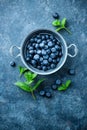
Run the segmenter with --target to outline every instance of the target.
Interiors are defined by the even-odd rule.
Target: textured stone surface
[[[0,130],[87,130],[87,1],[85,0],[27,0],[0,0]],[[51,91],[53,96],[52,99],[41,98],[37,91],[36,95],[38,100],[33,100],[30,94],[23,91],[13,85],[13,83],[19,79],[18,74],[18,67],[13,68],[9,66],[10,61],[14,59],[9,55],[9,49],[12,45],[16,45],[20,46],[24,39],[32,30],[40,28],[47,28],[54,29],[51,24],[53,19],[51,14],[55,11],[59,13],[61,19],[65,17],[68,19],[69,27],[73,35],[70,35],[64,31],[60,32],[64,37],[67,42],[67,45],[74,43],[78,46],[79,52],[77,56],[73,59],[68,57],[66,63],[61,69],[61,70],[52,75],[46,76],[47,79],[45,83],[43,83],[43,87],[48,85],[47,89],[50,89],[51,84],[58,78],[62,78],[63,82],[67,79],[72,79],[72,85],[67,91],[63,92],[55,92]],[[69,76],[67,73],[67,69],[74,68],[76,69],[76,76]],[[16,65],[23,65],[20,58],[15,59]],[[39,77],[44,77],[43,75]]]

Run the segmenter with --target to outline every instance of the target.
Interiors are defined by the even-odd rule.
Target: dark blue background
[[[0,130],[87,130],[87,1],[85,0],[0,0]],[[13,59],[10,55],[9,50],[12,45],[20,46],[23,41],[30,32],[36,29],[41,28],[54,29],[51,24],[53,20],[52,15],[54,12],[58,12],[60,16],[60,19],[66,17],[68,21],[69,27],[73,35],[71,35],[64,31],[60,32],[63,36],[67,42],[67,46],[68,45],[73,43],[76,44],[79,50],[78,55],[74,58],[70,58],[68,57],[66,62],[64,66],[59,71],[52,75],[46,77],[47,80],[39,87],[45,87],[50,90],[50,86],[54,83],[55,79],[60,78],[64,81],[68,79],[72,79],[72,85],[67,91],[63,92],[52,92],[52,96],[53,95],[52,99],[41,98],[37,91],[36,94],[37,99],[33,100],[32,96],[28,93],[25,92],[13,85],[13,83],[19,80],[19,73],[17,67],[11,68],[9,64]],[[70,68],[76,68],[76,76],[69,76],[66,71]],[[16,65],[23,65],[20,58],[15,59]],[[44,76],[37,76],[41,78]]]

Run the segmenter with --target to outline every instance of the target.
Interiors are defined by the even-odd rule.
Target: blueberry
[[[37,35],[38,40],[40,38],[42,37],[39,35]]]
[[[62,83],[63,82],[59,79],[56,80],[56,85],[61,85]]]
[[[48,61],[51,62],[52,62],[52,58],[49,57]]]
[[[54,20],[55,19],[59,19],[59,15],[56,11],[53,15]]]
[[[42,70],[46,71],[47,69],[47,67],[46,66],[42,66]]]
[[[37,60],[39,59],[39,55],[37,53],[35,56],[34,54],[34,59]]]
[[[40,57],[40,62],[44,61],[43,60],[43,57]]]
[[[45,38],[44,34],[43,36],[42,34],[42,40],[46,39]]]
[[[57,62],[59,63],[60,59],[61,58],[57,58]]]
[[[41,42],[39,46],[42,48],[44,47],[44,42]]]
[[[53,63],[55,63],[56,65],[57,61],[56,59],[55,59],[53,59]]]
[[[10,64],[10,66],[15,67],[16,65],[17,64],[13,61],[11,61]]]
[[[60,47],[57,45],[55,45],[56,50],[59,50]]]
[[[44,50],[42,50],[42,55],[46,55],[46,51]]]
[[[48,64],[48,60],[43,60],[43,64],[46,65]]]
[[[29,48],[29,50],[33,50],[34,49],[31,45]]]
[[[34,42],[34,39],[32,38],[31,37],[30,42]]]
[[[50,40],[48,43],[49,48],[50,47],[54,46],[53,45],[53,44]]]
[[[56,52],[55,55],[58,56],[59,52]]]
[[[27,62],[31,60],[30,59],[29,57],[26,57],[26,60]]]
[[[69,75],[75,75],[75,70],[73,69],[69,69],[68,72]]]
[[[49,71],[51,69],[49,65],[47,68]]]
[[[56,50],[54,46],[51,50],[52,52],[56,52]]]
[[[48,47],[49,46],[45,45],[45,49],[48,49]]]
[[[63,54],[61,53],[63,52],[59,52],[58,56],[61,57],[62,57]]]
[[[53,53],[52,52],[50,56],[52,57],[50,58],[55,58],[57,56]]]
[[[39,48],[39,44],[35,44],[35,47],[36,49]]]
[[[52,96],[50,92],[46,92],[46,94],[45,94],[47,98],[51,98]]]
[[[51,64],[51,68],[54,69],[56,67],[55,64]]]
[[[45,37],[47,40],[49,37],[49,35],[46,34]]]
[[[41,54],[41,50],[37,50],[37,54],[41,55],[39,54]]]
[[[50,87],[54,90],[56,90],[58,88],[57,85],[55,85],[55,84]]]
[[[37,43],[40,43],[41,41],[41,39],[39,39],[38,38]]]
[[[37,66],[38,69],[41,70],[41,66]]]
[[[36,42],[39,40],[35,37],[34,40]]]
[[[54,44],[56,41],[56,39],[53,39]]]
[[[46,50],[47,54],[50,54],[52,52],[50,51],[52,50],[48,49]]]
[[[40,96],[45,96],[45,92],[46,91],[42,90],[39,92]]]
[[[29,53],[32,54],[35,52],[32,50],[30,50]]]
[[[44,58],[42,59],[46,59],[46,60],[50,57],[47,55],[42,57]]]
[[[32,60],[31,63],[33,65],[37,63],[36,60]]]
[[[55,38],[51,35],[50,34],[50,39],[53,40]]]

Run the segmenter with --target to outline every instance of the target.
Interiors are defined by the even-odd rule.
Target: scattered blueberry
[[[32,60],[31,62],[33,65],[37,63],[36,60]]]
[[[52,96],[50,92],[46,92],[46,94],[45,94],[47,98],[51,98]]]
[[[52,52],[56,52],[56,50],[54,46],[51,50]]]
[[[42,57],[44,58],[42,59],[46,59],[46,60],[50,57],[47,55]]]
[[[57,56],[53,53],[51,53],[50,57],[53,58],[55,58]]]
[[[41,50],[37,50],[37,54],[41,55],[39,54],[41,54]]]
[[[13,61],[11,61],[10,64],[10,66],[15,67],[16,65],[17,64]]]
[[[43,60],[43,64],[46,65],[48,64],[48,60]]]
[[[39,46],[42,48],[44,47],[44,43],[42,41]]]
[[[51,64],[51,68],[54,69],[56,67],[55,64]]]
[[[62,83],[63,82],[59,79],[56,80],[56,85],[61,85]]]
[[[46,68],[48,67],[44,66],[43,65],[42,70],[46,71],[48,69]]]
[[[55,85],[55,84],[50,87],[54,90],[56,90],[58,88],[57,85]]]
[[[68,72],[69,75],[75,75],[75,70],[73,69],[69,69]]]
[[[39,92],[40,96],[45,96],[45,92],[46,91],[42,90]]]
[[[44,50],[42,50],[42,55],[46,55],[46,51]]]
[[[48,61],[51,62],[52,62],[52,58],[49,57]]]
[[[53,45],[53,44],[50,40],[48,43],[49,48],[50,47],[54,46]]]
[[[53,15],[54,20],[55,19],[59,19],[59,15],[56,11]]]
[[[31,59],[28,57],[26,57],[26,61],[29,61]]]

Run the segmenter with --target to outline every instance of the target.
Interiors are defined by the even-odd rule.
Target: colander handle
[[[74,54],[73,55],[68,52],[68,56],[73,57],[75,57],[77,55],[78,51],[78,49],[76,45],[75,44],[71,44],[66,48],[68,49],[72,47],[74,47]]]
[[[10,51],[9,49],[11,56],[12,56],[16,58],[20,56],[22,55],[20,53],[15,56],[13,52],[13,49],[16,48],[19,50],[20,50],[20,47],[19,47],[15,45],[13,45],[12,47],[11,45]]]

